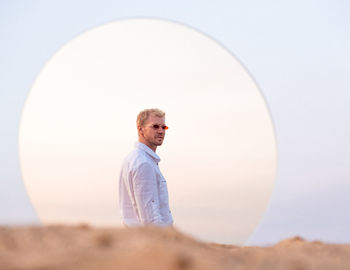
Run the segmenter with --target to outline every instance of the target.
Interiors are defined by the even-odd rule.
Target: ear
[[[143,135],[143,133],[142,126],[139,126],[138,124],[137,128],[138,132]]]

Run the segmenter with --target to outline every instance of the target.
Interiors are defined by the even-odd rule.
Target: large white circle
[[[97,225],[121,225],[118,204],[118,178],[122,160],[132,147],[137,138],[135,122],[137,113],[145,108],[157,107],[167,112],[166,120],[170,127],[163,145],[157,151],[161,158],[160,167],[168,183],[170,203],[176,227],[203,240],[234,244],[242,244],[250,235],[260,220],[267,205],[273,186],[276,168],[276,148],[273,128],[266,105],[254,81],[238,61],[226,50],[216,42],[199,32],[182,25],[163,20],[145,19],[133,19],[110,23],[93,29],[79,36],[64,46],[46,65],[36,80],[27,99],[22,115],[19,138],[20,161],[23,178],[32,202],[43,223],[60,222],[87,222]]]

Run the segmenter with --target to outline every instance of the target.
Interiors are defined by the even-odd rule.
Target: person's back
[[[149,224],[161,226],[169,226],[173,224],[173,219],[169,208],[167,184],[165,179],[159,169],[158,164],[160,158],[155,152],[156,147],[161,145],[167,128],[164,123],[164,113],[156,109],[154,116],[154,109],[141,112],[138,117],[139,142],[135,142],[135,149],[125,158],[120,175],[119,184],[119,200],[121,215],[123,219],[123,223],[128,226],[147,225]],[[141,114],[145,112],[149,114],[140,123],[139,119]],[[144,131],[149,126],[152,130]],[[150,126],[145,125],[152,122]]]

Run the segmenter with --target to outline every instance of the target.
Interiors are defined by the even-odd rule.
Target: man
[[[135,148],[126,158],[123,163],[119,181],[119,200],[122,218],[124,225],[130,226],[145,225],[170,226],[174,223],[171,212],[169,208],[167,184],[158,166],[160,159],[156,152],[157,147],[163,144],[165,133],[168,128],[165,124],[165,113],[158,109],[147,109],[139,113],[137,120],[138,140],[135,144]]]

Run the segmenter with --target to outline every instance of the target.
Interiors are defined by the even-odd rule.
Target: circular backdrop
[[[21,119],[19,139],[20,164],[24,181],[31,200],[40,218],[44,223],[59,222],[71,223],[86,222],[96,225],[121,225],[118,203],[118,179],[122,160],[133,147],[133,143],[137,140],[136,115],[143,109],[156,107],[166,111],[166,122],[169,127],[164,143],[157,151],[161,158],[160,167],[168,183],[170,204],[176,227],[203,240],[234,244],[242,244],[251,234],[262,217],[273,187],[276,168],[276,148],[273,127],[266,104],[254,80],[232,54],[219,44],[204,34],[180,24],[163,20],[147,19],[130,19],[106,24],[86,32],[69,42],[54,55],[39,74],[27,98]]]

